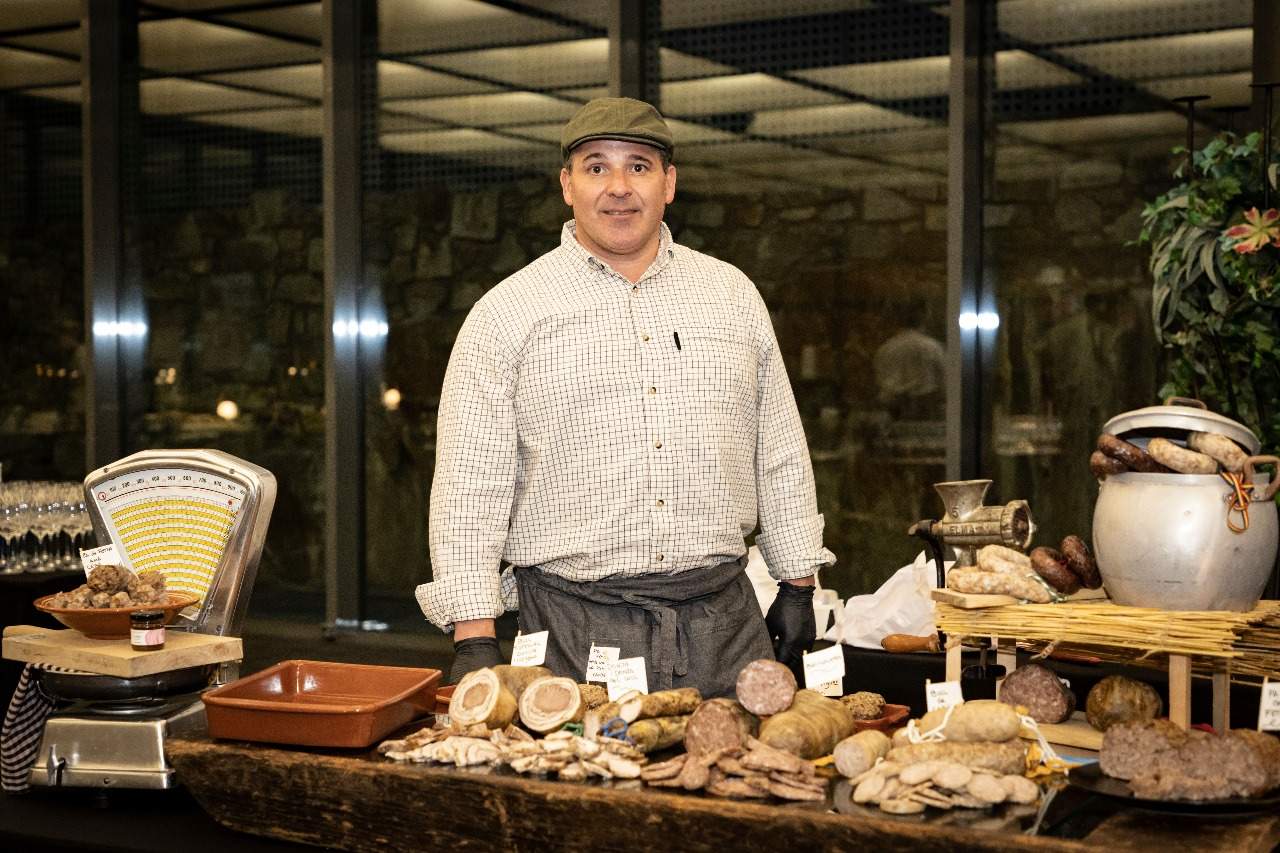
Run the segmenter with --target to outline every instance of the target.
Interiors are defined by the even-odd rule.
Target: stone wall
[[[946,184],[938,182],[837,192],[682,194],[666,217],[679,242],[733,262],[754,278],[770,306],[811,444],[828,543],[841,561],[825,580],[844,594],[871,590],[918,549],[904,534],[910,521],[940,512],[929,485],[942,478],[942,399],[907,424],[893,418],[876,391],[871,364],[876,350],[906,319],[917,315],[926,334],[945,340]],[[267,189],[239,208],[196,210],[178,217],[144,221],[130,231],[130,262],[143,278],[150,326],[146,415],[136,423],[136,446],[215,446],[274,470],[281,486],[260,583],[301,590],[321,589],[323,522],[323,265],[320,210]],[[1095,432],[1099,416],[1147,402],[1154,384],[1150,335],[1141,317],[1147,288],[1141,251],[1121,247],[1136,234],[1139,200],[1156,194],[1165,164],[1138,160],[1115,169],[1062,168],[1038,178],[998,184],[986,211],[990,275],[1003,319],[991,410],[1004,426],[1010,416],[1029,415],[1048,437],[1032,449],[994,456],[989,464],[1004,499],[1026,496],[1047,527],[1085,532],[1092,499],[1080,443]],[[452,341],[467,312],[488,287],[555,245],[567,213],[552,175],[468,193],[432,186],[367,198],[365,245],[367,280],[381,283],[389,330],[380,383],[368,388],[369,581],[376,589],[404,594],[427,577],[425,513],[434,455],[435,409]],[[64,251],[67,235],[54,230],[32,236],[0,235],[0,282],[6,282],[6,328],[18,328],[17,316],[78,317],[79,262]],[[49,395],[26,387],[7,398],[0,419],[20,422]],[[6,338],[7,364],[21,363],[38,334]],[[220,400],[235,400],[241,417],[227,422],[213,414]],[[75,421],[75,382],[54,410]],[[385,387],[401,391],[398,409],[381,404]],[[1086,359],[1066,343],[1082,336],[1092,342]]]

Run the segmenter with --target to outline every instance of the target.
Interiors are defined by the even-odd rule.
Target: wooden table
[[[1076,840],[954,826],[866,813],[842,815],[821,804],[744,803],[638,787],[569,784],[486,771],[396,764],[371,753],[337,753],[198,739],[171,739],[165,747],[181,781],[209,814],[226,827],[245,832],[345,850],[413,851],[654,850],[830,850],[873,849],[881,852],[917,850],[1149,851],[1161,849],[1267,851],[1280,841],[1280,815],[1216,820],[1122,810],[1104,817]]]

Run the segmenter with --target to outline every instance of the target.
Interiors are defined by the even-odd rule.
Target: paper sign
[[[80,555],[86,578],[93,569],[101,565],[122,565],[114,543],[106,545],[90,549],[80,549]]]
[[[926,681],[926,706],[928,711],[955,705],[962,704],[964,700],[959,681],[930,682]]]
[[[1258,725],[1259,731],[1275,731],[1280,730],[1280,682],[1265,681],[1262,687]]]
[[[545,662],[546,650],[549,634],[547,630],[527,634],[518,634],[514,642],[511,664],[515,666],[539,666]]]
[[[609,679],[609,671],[614,662],[618,660],[620,649],[615,647],[597,646],[593,644],[590,650],[585,677],[585,681],[607,683]]]
[[[608,699],[614,701],[624,694],[632,690],[648,694],[647,675],[644,657],[634,657],[615,660],[609,670],[609,676],[607,680]]]
[[[842,646],[837,644],[823,650],[805,654],[803,658],[805,686],[829,696],[839,696],[845,671],[845,664]],[[832,681],[836,683],[835,693],[830,693]]]

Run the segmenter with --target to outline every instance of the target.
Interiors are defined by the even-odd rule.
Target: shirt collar
[[[575,257],[587,263],[597,270],[612,269],[607,263],[600,260],[588,251],[576,238],[576,221],[571,219],[563,225],[561,239],[561,247]],[[639,279],[641,281],[658,274],[669,264],[674,255],[675,244],[670,231],[665,222],[660,222],[660,241],[657,253],[654,260]]]

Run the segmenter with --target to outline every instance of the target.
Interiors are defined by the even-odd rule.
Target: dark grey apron
[[[705,698],[733,695],[738,670],[754,659],[773,658],[773,649],[752,586],[740,560],[675,575],[613,576],[595,582],[572,582],[534,567],[516,570],[520,630],[526,633],[544,630],[549,632],[545,665],[558,675],[584,680],[591,645],[619,648],[619,658],[645,657],[649,691],[685,686],[696,686]]]

